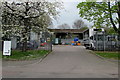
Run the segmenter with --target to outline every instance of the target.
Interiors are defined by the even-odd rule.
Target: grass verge
[[[102,51],[94,51],[94,53],[102,57],[109,59],[120,60],[120,56],[119,52],[114,52]]]
[[[40,58],[49,53],[51,51],[43,50],[28,50],[27,52],[23,52],[19,50],[14,50],[11,52],[11,56],[2,56],[2,59],[5,60],[32,60]]]

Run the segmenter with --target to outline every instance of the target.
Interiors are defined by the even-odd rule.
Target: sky
[[[64,7],[64,9],[60,11],[60,15],[57,20],[54,20],[53,23],[54,27],[57,28],[57,26],[62,24],[66,23],[71,26],[73,25],[75,20],[81,19],[85,22],[84,23],[88,25],[88,27],[92,25],[92,23],[90,23],[86,20],[82,19],[79,14],[79,9],[77,9],[77,4],[80,2],[75,1],[77,2],[71,1],[67,2],[69,1],[67,1],[63,3]]]

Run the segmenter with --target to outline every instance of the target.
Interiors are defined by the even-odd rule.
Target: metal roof
[[[51,32],[62,33],[83,33],[83,30],[79,29],[47,29]]]

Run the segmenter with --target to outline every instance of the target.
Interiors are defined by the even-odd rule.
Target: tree
[[[73,26],[72,27],[72,28],[77,29],[79,29],[86,26],[82,20],[80,19],[75,21]]]
[[[37,33],[38,37],[38,42],[40,42],[40,34],[41,36],[40,32],[48,32],[48,27],[52,25],[52,20],[49,15],[45,14],[41,16],[35,19],[34,19],[32,23],[33,23],[32,30],[33,32]]]
[[[38,33],[40,33],[40,31],[47,31],[49,29],[47,29],[51,24],[52,26],[52,20],[48,14],[45,14],[41,15],[41,16],[37,18],[32,20],[33,25],[32,23],[33,26],[32,27],[33,32]]]
[[[68,24],[64,23],[64,24],[58,26],[59,29],[70,29],[70,26]]]
[[[56,2],[50,2],[43,0],[45,1],[39,2],[11,2],[13,3],[4,2],[3,5],[4,5],[3,10],[2,21],[3,33],[8,36],[8,35],[12,36],[11,35],[12,32],[14,36],[15,34],[16,33],[21,35],[21,42],[23,43],[23,47],[22,51],[26,51],[27,47],[27,42],[29,38],[30,32],[33,31],[38,32],[47,24],[45,20],[49,20],[48,19],[44,19],[49,17],[49,19],[52,18],[56,18],[56,17],[58,13],[57,9],[60,7],[60,3]],[[37,21],[38,20],[40,21]]]
[[[105,26],[109,27],[113,27],[115,31],[119,34],[120,34],[120,1],[116,1],[112,2],[108,1],[109,2],[83,2],[78,4],[77,7],[78,8],[81,10],[79,11],[80,17],[81,17],[88,20],[89,21],[94,23],[94,26],[98,27]],[[118,27],[117,25],[118,23]]]
[[[112,28],[105,27],[104,30],[105,28],[105,33],[108,34],[117,34],[113,28],[111,27]]]
[[[2,22],[2,16],[1,15],[3,14],[0,13],[0,40],[1,42],[2,33],[2,29],[1,24],[2,26],[1,20]],[[0,0],[0,12],[3,12],[2,11],[2,5]],[[1,44],[1,43],[0,42],[0,44]]]
[[[2,21],[2,17],[1,16],[2,14],[0,13],[0,56],[2,56],[2,38],[1,37],[2,37],[2,27],[1,27],[2,23],[1,22]],[[2,12],[2,5],[0,0],[0,12]],[[0,57],[1,59],[0,60],[1,60],[2,58]],[[2,76],[0,75],[1,78]],[[0,74],[1,74],[1,73]]]

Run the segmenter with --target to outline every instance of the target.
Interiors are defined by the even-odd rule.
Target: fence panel
[[[101,36],[101,35],[95,35],[95,42],[94,42],[95,50],[99,50],[99,51],[119,51],[120,50],[120,39],[119,38],[120,36],[117,35],[103,35]],[[104,36],[104,37],[103,37]]]
[[[41,39],[40,44],[44,44],[40,46],[39,49],[44,50],[48,50],[52,51],[52,35],[51,34],[47,32],[43,32],[42,34],[42,38]]]

